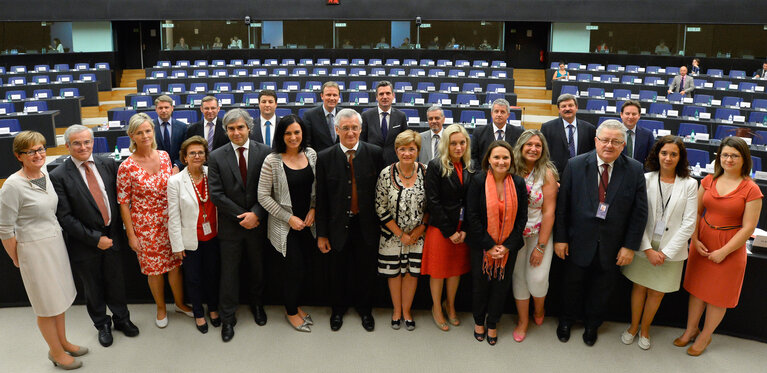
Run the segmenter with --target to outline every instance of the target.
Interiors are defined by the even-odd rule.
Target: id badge
[[[606,217],[609,208],[609,204],[600,201],[596,215],[596,217],[604,220]]]
[[[464,221],[464,208],[462,207],[460,211],[459,220],[460,222]]]
[[[660,236],[662,236],[665,231],[665,222],[661,219],[657,221],[656,221],[654,229],[654,234]]]
[[[203,222],[202,226],[203,232],[204,235],[208,235],[212,233],[210,222]]]

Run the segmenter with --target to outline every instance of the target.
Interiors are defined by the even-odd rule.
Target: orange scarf
[[[493,239],[497,245],[501,245],[508,237],[513,229],[517,211],[517,196],[514,183],[511,175],[507,175],[503,181],[504,189],[504,201],[499,200],[496,187],[496,183],[492,173],[492,171],[488,171],[485,183],[486,206],[487,212],[487,232]],[[483,269],[483,273],[488,275],[489,279],[497,278],[504,279],[504,271],[509,255],[509,251],[500,259],[496,259],[492,258],[489,250],[484,254]]]

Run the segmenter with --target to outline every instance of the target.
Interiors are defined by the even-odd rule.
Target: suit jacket
[[[636,126],[636,137],[634,143],[634,151],[633,158],[639,162],[643,165],[652,148],[655,143],[655,139],[652,132],[648,129],[642,127]],[[624,146],[623,154],[627,154],[627,146]]]
[[[113,245],[109,250],[119,250],[125,242],[125,234],[117,200],[116,191],[117,164],[111,159],[94,155],[94,162],[105,188],[111,214],[111,220],[109,226],[105,226],[101,213],[87,186],[75,164],[70,157],[50,173],[51,182],[58,196],[58,202],[56,214],[65,234],[69,255],[72,261],[85,260],[96,257],[102,252],[97,246],[101,236],[107,236],[113,240]]]
[[[255,118],[254,119],[253,126],[250,131],[250,139],[259,143],[265,144],[263,136],[261,132],[261,125],[260,116]],[[271,129],[270,130],[274,140],[274,131],[276,127],[277,123],[279,123],[280,119],[276,114],[270,124]]]
[[[607,189],[605,201],[609,206],[605,220],[596,217],[599,202],[598,193],[599,174],[596,150],[570,159],[563,175],[557,200],[554,243],[569,243],[569,257],[579,267],[588,267],[596,254],[604,271],[615,265],[617,253],[623,246],[634,251],[639,249],[647,220],[648,209],[645,179],[642,165],[621,153],[614,163],[612,173]]]
[[[568,143],[564,120],[561,117],[544,123],[540,129],[545,138],[549,147],[550,157],[556,167],[560,177],[561,177],[567,164],[569,157]],[[576,118],[577,144],[575,144],[576,155],[585,153],[595,149],[594,139],[596,136],[596,128],[590,123]]]
[[[682,178],[677,176],[673,185],[673,189],[670,196],[664,194],[663,198],[664,204],[668,200],[664,216],[665,230],[661,238],[659,247],[669,261],[684,261],[688,255],[688,241],[694,231],[697,219],[697,194],[698,184],[696,180],[690,177]],[[648,202],[648,217],[640,247],[641,251],[652,249],[651,243],[656,222],[655,212],[658,204],[659,189],[658,184],[659,175],[657,171],[645,173]]]
[[[754,76],[758,75],[760,77],[764,78],[767,73],[767,70],[763,69],[758,69],[754,74]]]
[[[497,244],[487,231],[488,220],[485,190],[485,184],[487,173],[483,171],[474,174],[469,186],[467,196],[466,219],[469,223],[467,229],[466,241],[471,249],[487,251]],[[517,196],[517,211],[513,229],[502,245],[509,249],[510,258],[515,258],[519,249],[524,246],[523,231],[527,223],[528,197],[526,184],[523,178],[516,175],[512,175]]]
[[[188,172],[188,168],[185,169],[169,178],[167,186],[168,212],[168,228],[170,241],[173,252],[181,252],[185,250],[189,250],[193,251],[197,249],[198,245],[197,223],[199,218],[199,206],[198,197],[191,180]],[[207,167],[203,165],[203,172],[207,173]]]
[[[670,91],[678,93],[685,90],[685,96],[690,97],[694,89],[695,89],[694,80],[690,75],[685,75],[684,87],[680,87],[681,83],[681,75],[676,75],[669,88]]]
[[[391,112],[387,119],[388,125],[388,130],[386,140],[382,137],[380,119],[378,112],[378,106],[369,109],[362,113],[362,131],[360,137],[360,141],[379,146],[383,149],[383,158],[386,166],[397,162],[396,150],[393,145],[398,134],[407,130],[407,116],[401,111],[392,107]]]
[[[179,154],[181,145],[186,138],[187,128],[187,124],[171,118],[171,145],[170,149],[166,149],[163,145],[162,129],[160,119],[154,119],[156,141],[158,150],[162,150],[168,153],[174,166],[178,166],[182,170],[184,166],[179,159]]]
[[[433,157],[433,148],[432,141],[433,133],[430,129],[420,133],[421,139],[421,149],[419,153],[419,157],[418,161],[423,164],[428,165]]]
[[[304,112],[303,120],[306,128],[307,144],[312,148],[318,152],[330,147],[338,142],[337,135],[334,140],[335,133],[331,133],[327,123],[322,103],[320,105]]]
[[[350,202],[351,200],[351,185],[349,181],[350,168],[346,156],[338,144],[324,150],[318,154],[316,169],[316,206],[315,219],[317,227],[317,236],[328,238],[330,242],[332,250],[342,251],[348,236]],[[357,189],[359,213],[358,217],[362,231],[362,236],[367,246],[378,247],[381,229],[375,206],[375,189],[379,174],[384,166],[381,148],[375,145],[359,142],[358,149],[353,160]]]
[[[463,184],[454,169],[448,177],[442,177],[442,172],[443,168],[439,159],[434,159],[428,163],[425,179],[425,191],[427,202],[427,210],[429,213],[429,225],[439,229],[444,238],[448,238],[458,230],[458,226],[462,209],[466,208],[466,194],[471,180],[472,174],[468,170],[468,165],[464,166],[462,176]],[[462,226],[461,230],[465,231],[466,227]]]
[[[472,159],[475,163],[475,169],[481,169],[479,166],[489,146],[495,139],[496,126],[491,123],[483,126],[479,126],[473,131],[471,142],[471,151]],[[512,145],[513,147],[524,130],[522,127],[507,124],[504,135],[505,141]]]
[[[238,164],[238,155],[231,145],[227,145],[213,151],[208,162],[208,179],[211,197],[218,210],[219,237],[231,240],[239,240],[248,237],[248,231],[239,225],[240,220],[237,216],[246,212],[252,212],[257,215],[260,223],[256,229],[262,229],[266,226],[267,212],[258,202],[257,189],[263,161],[270,152],[269,148],[262,144],[250,140],[248,155],[247,189],[243,184]]]
[[[230,143],[230,141],[223,126],[221,118],[217,118],[214,125],[213,146],[213,150],[217,149],[222,146]],[[186,139],[196,135],[200,136],[205,138],[205,130],[206,122],[204,119],[190,125],[187,129],[186,134]]]

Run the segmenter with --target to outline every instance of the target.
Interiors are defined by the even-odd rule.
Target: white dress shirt
[[[575,146],[576,156],[578,153],[578,141],[577,120],[578,119],[574,118],[572,123],[566,122],[568,121],[563,118],[562,119],[563,123],[566,137],[568,141],[568,144],[570,139],[568,138],[567,137],[569,134],[568,126],[571,124],[574,126],[573,133],[573,143]]]
[[[260,129],[262,133],[262,137],[264,140],[264,144],[266,144],[266,138],[267,140],[266,131],[266,121],[270,121],[270,129],[269,144],[273,144],[273,138],[275,130],[276,124],[278,123],[275,123],[276,115],[273,115],[272,117],[268,119],[262,116],[260,118]]]
[[[234,142],[229,142],[235,151],[235,155],[238,161],[238,167],[239,165],[239,150],[237,150],[241,147],[246,149],[243,153],[244,158],[246,163],[246,169],[248,165],[249,144],[250,142],[248,138],[243,146],[239,146],[233,143]]]

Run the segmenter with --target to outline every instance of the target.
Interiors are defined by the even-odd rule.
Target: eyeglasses
[[[205,152],[189,152],[188,155],[189,156],[193,158],[199,157],[203,157],[205,156]]]
[[[361,127],[359,126],[343,126],[338,128],[341,130],[339,131],[346,132],[352,131],[357,132],[361,131]]]
[[[742,157],[741,156],[737,154],[734,154],[722,153],[721,156],[722,159],[726,159],[728,158],[733,160],[737,160]]]
[[[623,140],[613,139],[602,139],[598,137],[596,137],[600,142],[602,145],[606,145],[610,144],[616,147],[620,146],[624,144],[624,142]]]
[[[36,154],[44,155],[46,154],[46,150],[45,147],[40,147],[42,148],[30,150],[25,152],[21,152],[20,154],[25,154],[31,157],[35,155]]]
[[[77,141],[71,142],[71,146],[78,147],[85,147],[90,146],[93,142],[93,140],[87,140],[80,142],[81,141]]]

